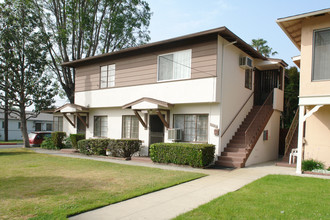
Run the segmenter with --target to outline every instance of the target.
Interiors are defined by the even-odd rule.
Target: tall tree
[[[40,32],[38,14],[35,13],[36,9],[31,0],[5,0],[4,3],[0,3],[0,59],[1,63],[0,74],[0,109],[5,109],[5,102],[8,101],[8,107],[11,113],[16,115],[20,118],[22,135],[25,147],[30,147],[27,132],[27,125],[26,121],[31,117],[36,117],[41,110],[49,107],[54,102],[53,98],[57,91],[56,86],[52,82],[49,76],[45,74],[45,67],[47,64],[47,53],[48,49],[47,42],[47,36]],[[34,106],[34,110],[31,114],[26,112],[26,108]],[[5,92],[8,84],[7,98]]]
[[[287,69],[286,70],[286,77],[285,86],[284,93],[285,91],[284,101],[284,105],[283,118],[282,116],[284,126],[285,128],[289,128],[294,117],[296,111],[298,107],[299,95],[299,72],[297,68],[295,67],[291,67]]]
[[[49,51],[52,62],[52,69],[57,75],[60,83],[71,103],[74,103],[74,89],[75,85],[74,76],[75,74],[74,69],[60,66],[61,63],[93,56],[98,54],[107,53],[129,47],[140,45],[150,40],[148,28],[151,15],[150,9],[148,3],[144,0],[46,0],[40,4],[36,3],[39,8],[39,12],[44,24],[43,31],[49,34],[50,46]]]
[[[252,39],[252,43],[251,46],[266,57],[269,57],[271,55],[273,56],[277,54],[277,51],[273,51],[273,49],[267,45],[267,41],[261,38],[257,39]]]

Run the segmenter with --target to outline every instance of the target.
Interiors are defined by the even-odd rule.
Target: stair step
[[[239,162],[243,162],[244,158],[245,157],[241,157],[225,156],[218,156],[218,160],[220,161],[224,161]]]
[[[245,153],[246,152],[245,148],[234,148],[226,147],[224,150],[224,152],[240,152]]]
[[[239,151],[235,151],[237,152],[223,152],[222,151],[221,156],[226,156],[241,157],[245,157],[246,156],[245,152]]]
[[[246,147],[245,143],[237,144],[239,143],[229,143],[228,142],[227,147],[232,148],[245,148]]]
[[[244,167],[243,164],[243,163],[238,162],[222,161],[216,161],[215,163],[220,166],[231,167],[240,168]]]
[[[233,138],[232,141],[231,139],[229,143],[234,144],[245,144],[245,139],[241,139]]]

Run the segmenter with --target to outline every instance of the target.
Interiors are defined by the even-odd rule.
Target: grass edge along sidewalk
[[[330,219],[330,214],[329,210],[330,204],[330,180],[317,178],[280,175],[268,175],[249,184],[243,187],[238,191],[232,192],[217,198],[206,204],[202,205],[191,211],[176,217],[175,220],[192,219]]]
[[[174,171],[145,167],[124,165],[105,162],[82,159],[70,158],[34,153],[32,150],[18,148],[16,149],[4,149],[0,150],[0,166],[3,172],[0,172],[0,219],[24,219],[28,218],[39,219],[64,219],[68,216],[80,213],[100,207],[132,198],[148,193],[169,187],[205,176],[204,174],[190,172]]]

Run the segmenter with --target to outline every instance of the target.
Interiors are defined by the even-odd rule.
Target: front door
[[[161,120],[158,115],[150,115],[149,122],[149,145],[150,145],[154,143],[159,143],[164,142],[164,126]]]
[[[86,128],[85,126],[77,116],[77,133],[80,134],[86,134]],[[81,117],[84,121],[85,123],[86,121],[86,116],[81,116]]]

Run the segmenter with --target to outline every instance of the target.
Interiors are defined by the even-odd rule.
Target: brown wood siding
[[[100,62],[96,64],[78,67],[76,70],[76,78],[75,91],[77,92],[100,89],[100,67],[104,65],[116,64],[115,79],[115,87],[131,86],[147,84],[157,83],[157,56],[163,54],[188,49],[192,49],[191,79],[203,78],[216,76],[217,40],[205,42],[192,45],[157,51],[153,53],[143,54],[138,56],[134,56],[106,62]]]

